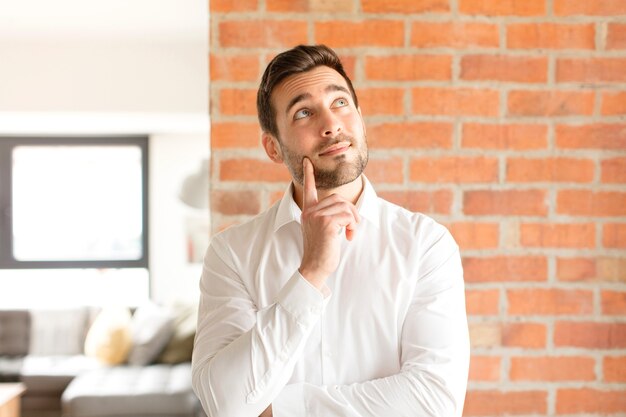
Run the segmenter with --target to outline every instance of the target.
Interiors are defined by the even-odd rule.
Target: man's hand
[[[301,219],[303,235],[304,251],[303,258],[299,270],[302,276],[318,288],[321,288],[328,276],[334,272],[339,264],[340,254],[340,235],[343,228],[345,228],[346,238],[352,240],[358,223],[360,219],[356,208],[353,204],[337,194],[333,194],[319,201],[315,182],[313,165],[308,159],[304,157],[303,166],[304,175],[302,215]]]

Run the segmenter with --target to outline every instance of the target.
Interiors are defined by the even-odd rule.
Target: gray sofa
[[[139,363],[135,345],[129,355],[134,354],[132,363],[105,364],[98,358],[85,354],[85,339],[99,312],[96,308],[76,307],[59,310],[0,310],[0,382],[11,382],[20,381],[27,387],[21,405],[22,417],[195,417],[203,415],[199,402],[191,388],[191,364],[184,356],[172,357],[169,348],[177,339],[176,317],[172,316],[170,333],[167,340],[160,341],[160,352],[155,352],[153,345],[151,354],[160,355],[146,363]],[[169,359],[163,357],[166,350],[170,353]]]

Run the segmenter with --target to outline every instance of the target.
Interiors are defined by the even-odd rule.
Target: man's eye
[[[349,104],[347,99],[341,98],[339,99],[337,99],[334,103],[334,107],[343,107],[348,105]]]
[[[294,120],[302,119],[311,115],[311,112],[307,109],[303,109],[298,111],[294,114]]]

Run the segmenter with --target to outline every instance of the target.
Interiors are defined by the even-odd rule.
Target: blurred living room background
[[[381,196],[411,210],[426,213],[450,228],[463,256],[472,357],[464,416],[626,416],[626,0],[248,0],[60,1],[0,1],[0,229],[0,309],[57,309],[118,304],[139,309],[149,301],[162,305],[197,302],[201,257],[211,234],[256,215],[281,197],[289,177],[287,170],[269,161],[260,147],[254,95],[265,64],[277,53],[298,43],[325,43],[339,52],[354,83],[367,127],[370,160],[366,173]],[[30,386],[24,395],[27,416],[58,415],[63,405],[67,417],[89,416],[89,399],[102,392],[88,375],[120,376],[99,370],[71,375],[52,386],[48,376],[58,368],[19,367]],[[166,389],[156,388],[162,409],[146,409],[150,401],[123,385],[125,402],[136,414],[156,416],[174,402]],[[42,316],[34,313],[30,354],[46,352]],[[45,153],[56,139],[55,151],[75,144],[82,137],[82,154]],[[196,415],[197,407],[179,405],[182,415]],[[169,360],[142,360],[146,370]],[[13,180],[10,194],[5,176],[10,168]],[[58,260],[69,254],[79,255],[68,264]],[[129,355],[117,363],[135,362],[137,355]],[[102,409],[120,414],[114,403]],[[82,340],[73,352],[84,354]]]
[[[0,10],[0,144],[4,153],[13,152],[2,159],[2,237],[0,280],[0,306],[11,307],[125,304],[136,306],[150,298],[159,302],[196,301],[201,253],[208,243],[209,223],[208,200],[208,37],[207,2],[197,0],[116,1],[1,1]],[[104,142],[120,141],[119,146],[91,144],[67,147],[68,138]],[[127,143],[126,138],[145,140],[145,148]],[[82,268],[76,268],[77,262],[96,259]],[[8,194],[7,175],[11,175],[12,194]],[[11,238],[13,253],[8,253]]]
[[[192,392],[190,366],[202,256],[210,238],[209,216],[208,3],[202,0],[20,1],[0,0],[0,413],[1,417],[158,416],[202,416],[198,400]]]

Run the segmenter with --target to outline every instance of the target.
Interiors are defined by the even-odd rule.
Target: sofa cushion
[[[120,366],[92,371],[82,374],[73,380],[62,395],[63,414],[67,417],[107,417],[137,415],[142,416],[195,416],[200,405],[191,388],[191,363],[167,365],[160,364],[143,367],[129,366]]]
[[[103,367],[95,359],[87,357],[83,355],[61,356],[29,356],[25,357],[21,369],[21,381],[27,386],[27,394],[38,393],[54,393],[59,394],[65,389],[72,379],[84,372]]]
[[[131,317],[130,310],[125,307],[106,307],[101,310],[95,319],[87,334],[85,341],[85,354],[90,357],[96,359],[105,364],[114,365],[122,363],[126,360],[132,344],[130,325],[131,321]]]
[[[88,309],[83,307],[76,308],[49,310],[31,310],[30,342],[29,355],[45,356],[52,355],[79,355],[83,353],[84,342],[88,324]]]
[[[192,305],[176,305],[174,309],[176,316],[174,328],[174,333],[170,339],[166,346],[157,359],[158,363],[167,363],[172,364],[191,361],[195,334],[197,323],[197,307]]]
[[[148,303],[139,307],[133,316],[131,325],[132,335],[132,347],[128,357],[128,365],[144,366],[152,363],[162,351],[170,339],[174,331],[174,321],[175,317],[170,309],[152,303]]]
[[[27,354],[29,349],[30,339],[31,316],[27,310],[0,310],[0,356],[6,355],[9,356],[22,356]]]
[[[20,380],[20,376],[22,368],[24,357],[4,356],[0,356],[0,382],[17,382]]]

